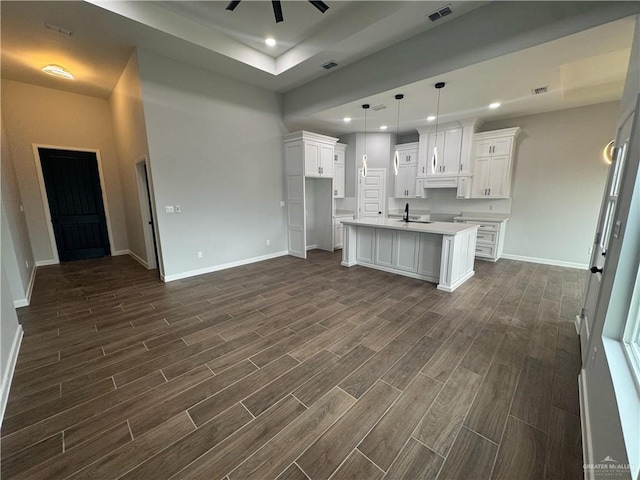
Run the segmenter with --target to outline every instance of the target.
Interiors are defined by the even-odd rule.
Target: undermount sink
[[[428,224],[433,223],[432,221],[416,220],[409,220],[407,221],[403,219],[400,219],[399,222],[410,223],[417,223]]]

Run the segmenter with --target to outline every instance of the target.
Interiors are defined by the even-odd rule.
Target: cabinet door
[[[333,146],[320,144],[320,175],[324,177],[333,177],[334,154],[334,150]]]
[[[393,267],[393,259],[395,235],[396,231],[388,229],[375,229],[376,234],[375,249],[375,264],[388,267]]]
[[[509,196],[509,156],[495,156],[491,158],[489,175],[487,184],[488,192],[488,196],[495,198],[505,198]]]
[[[356,257],[357,261],[372,264],[374,263],[374,256],[375,234],[376,229],[367,227],[357,227]]]
[[[340,150],[334,149],[334,164],[339,164],[344,165],[345,163],[345,152],[344,150]]]
[[[428,234],[423,234],[420,234],[419,246],[418,263],[417,273],[433,278],[437,282],[439,278],[442,249],[442,236],[438,235]]]
[[[398,174],[394,176],[394,198],[404,198],[406,190],[405,185],[405,174],[406,166],[401,163],[398,169]]]
[[[461,161],[462,135],[462,128],[457,129],[452,129],[444,132],[444,143],[443,152],[441,153],[442,161],[442,174],[447,175],[457,175],[461,169],[460,163]]]
[[[504,138],[498,138],[493,140],[493,144],[492,155],[509,155],[511,151],[512,142],[513,138],[511,137]]]
[[[484,157],[492,155],[493,140],[476,140],[474,143],[474,157]]]
[[[345,190],[345,165],[337,163],[334,166],[333,189],[333,198],[344,198]]]
[[[479,158],[476,158],[474,164],[474,175],[472,185],[472,198],[483,198],[487,196],[487,194],[491,163],[491,157],[483,157]]]
[[[443,164],[445,144],[445,132],[438,132],[437,136],[433,133],[429,134],[428,147],[426,159],[426,177],[437,175],[440,176],[444,174],[444,164]],[[438,163],[435,170],[432,174],[432,161],[434,144],[437,148],[438,154]]]
[[[344,228],[342,224],[338,225],[334,225],[334,249],[341,248],[343,247],[343,228]]]
[[[406,179],[406,183],[407,197],[411,198],[416,196],[416,180],[418,169],[418,165],[414,163],[415,164],[408,164],[405,173]]]
[[[418,266],[418,260],[419,242],[420,234],[416,232],[397,231],[396,233],[394,245],[394,267],[400,270],[411,272],[417,272]]]
[[[418,159],[418,150],[416,149],[412,149],[410,150],[406,150],[402,152],[400,152],[401,162],[401,163],[410,164],[416,164],[417,167]]]
[[[321,158],[320,149],[320,144],[313,142],[305,141],[304,152],[305,176],[312,176],[316,177],[319,176],[320,158]]]
[[[457,193],[456,197],[459,199],[465,199],[470,198],[471,194],[471,177],[460,177],[458,183]]]

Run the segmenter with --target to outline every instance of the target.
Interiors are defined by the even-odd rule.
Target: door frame
[[[160,250],[157,232],[157,226],[155,210],[150,204],[155,205],[155,201],[151,184],[150,172],[150,168],[147,156],[146,155],[134,164],[135,170],[138,194],[146,253],[147,258],[145,267],[150,270],[159,268]],[[146,166],[146,184],[142,173]],[[149,221],[154,223],[149,233]]]
[[[45,264],[56,264],[60,263],[57,244],[53,227],[47,193],[43,175],[39,148],[93,153],[96,155],[102,198],[106,221],[107,231],[110,246],[111,256],[123,254],[128,252],[115,251],[113,241],[113,236],[103,171],[100,150],[83,148],[31,143],[32,147],[40,191],[50,243],[53,253],[53,262],[44,260]]]
[[[382,172],[383,179],[382,186],[382,199],[383,201],[382,218],[386,218],[387,214],[387,168],[369,168],[367,172]],[[360,184],[361,186],[360,180],[362,176],[362,168],[358,168],[356,173],[357,177],[356,184],[356,193],[355,218],[357,219],[364,218],[360,216],[360,201],[361,191]]]

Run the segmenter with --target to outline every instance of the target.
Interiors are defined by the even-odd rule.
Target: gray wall
[[[1,226],[2,256],[8,275],[9,282],[3,286],[10,288],[12,300],[25,304],[28,300],[29,285],[35,268],[35,263],[29,237],[25,215],[21,210],[22,201],[18,185],[13,159],[5,130],[4,121],[1,126],[1,153],[0,151],[2,224]]]
[[[617,113],[619,106],[618,101],[591,106],[527,116],[485,124],[482,131],[518,126],[523,130],[517,140],[516,158],[512,190],[511,218],[508,222],[504,249],[506,254],[570,263],[586,266],[590,258],[589,251],[592,244],[608,167],[602,157],[602,149],[614,137]]]
[[[140,49],[138,60],[148,144],[165,276],[170,279],[196,272],[203,272],[231,262],[238,262],[286,251],[285,208],[279,204],[284,197],[284,174],[282,136],[285,131],[281,118],[281,104],[279,95],[169,59]],[[181,214],[164,214],[166,205],[181,205]],[[198,250],[204,253],[202,258],[197,257]]]
[[[18,322],[16,312],[13,306],[13,300],[6,286],[8,281],[3,262],[0,262],[1,277],[0,278],[0,371],[2,376],[0,386],[0,423],[3,417],[10,386],[10,380],[13,374],[13,369],[18,351],[12,349],[17,338],[21,333],[21,328]]]
[[[127,240],[118,169],[109,103],[106,99],[85,96],[8,80],[2,80],[2,112],[12,153],[28,226],[35,261],[49,261],[54,258],[41,194],[38,181],[32,143],[61,147],[95,149],[100,150],[115,251],[127,249]]]
[[[148,263],[138,192],[135,164],[148,154],[146,131],[137,62],[137,56],[134,51],[109,100],[110,108],[112,117],[122,191],[123,207],[126,223],[126,228],[129,250],[144,261]]]

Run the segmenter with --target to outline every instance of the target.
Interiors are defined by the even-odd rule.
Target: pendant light
[[[364,110],[364,151],[362,159],[362,176],[365,177],[367,176],[367,161],[366,146],[367,124],[367,111],[371,106],[368,104],[363,104],[362,107]]]
[[[438,156],[437,147],[437,138],[439,118],[439,113],[440,95],[441,89],[445,87],[445,82],[439,82],[435,84],[435,87],[438,91],[437,103],[436,118],[436,125],[435,132],[434,145],[431,164],[432,173],[435,173],[436,168],[439,160]]]
[[[398,101],[397,104],[397,112],[396,145],[399,140],[398,139],[399,130],[400,112],[400,100],[404,99],[404,94],[396,94],[394,98]],[[399,170],[399,163],[400,161],[398,149],[396,147],[394,155],[393,162],[395,174],[397,177]]]

